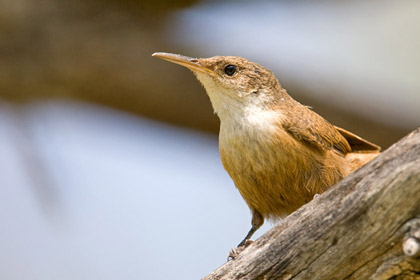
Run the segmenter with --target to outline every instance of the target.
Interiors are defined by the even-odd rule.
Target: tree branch
[[[280,223],[243,251],[237,259],[230,261],[206,277],[205,280],[224,279],[316,279],[420,279],[420,258],[416,249],[420,243],[420,129],[417,129],[391,147],[374,160],[352,174],[321,195],[317,196],[310,202],[286,218]]]

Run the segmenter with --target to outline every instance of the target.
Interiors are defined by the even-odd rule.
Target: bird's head
[[[277,100],[286,97],[287,93],[283,90],[272,72],[260,65],[252,62],[240,57],[230,56],[218,56],[207,58],[193,58],[175,54],[157,52],[153,56],[181,65],[188,68],[193,71],[205,88],[209,96],[215,111],[221,119],[225,115],[235,114],[257,109],[262,110],[275,104]]]

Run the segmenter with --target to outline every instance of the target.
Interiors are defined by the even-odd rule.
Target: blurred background
[[[238,2],[185,0],[175,1],[144,1],[122,0],[83,1],[79,0],[60,1],[0,0],[0,279],[200,279],[225,262],[228,251],[242,239],[251,224],[249,211],[221,164],[217,144],[218,120],[203,89],[187,69],[150,57],[154,51],[173,52],[195,57],[208,57],[216,55],[234,55],[246,57],[271,69],[291,95],[300,102],[310,106],[328,120],[386,148],[420,125],[420,38],[417,33],[420,22],[420,1],[282,1]],[[266,224],[259,234],[271,226]]]

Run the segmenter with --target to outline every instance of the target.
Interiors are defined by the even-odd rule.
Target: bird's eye
[[[227,65],[224,70],[224,71],[227,75],[231,76],[236,72],[237,68],[235,65]]]

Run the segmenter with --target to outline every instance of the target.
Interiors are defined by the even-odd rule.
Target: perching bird
[[[257,229],[263,224],[265,219],[274,220],[288,215],[313,198],[315,194],[321,193],[372,159],[379,155],[379,147],[341,128],[334,126],[309,108],[294,100],[282,87],[271,71],[257,64],[240,57],[228,56],[219,56],[198,59],[169,53],[154,53],[153,56],[184,66],[192,70],[206,90],[215,112],[221,120],[219,139],[219,146],[222,163],[252,212],[252,227],[239,246],[244,246]]]

